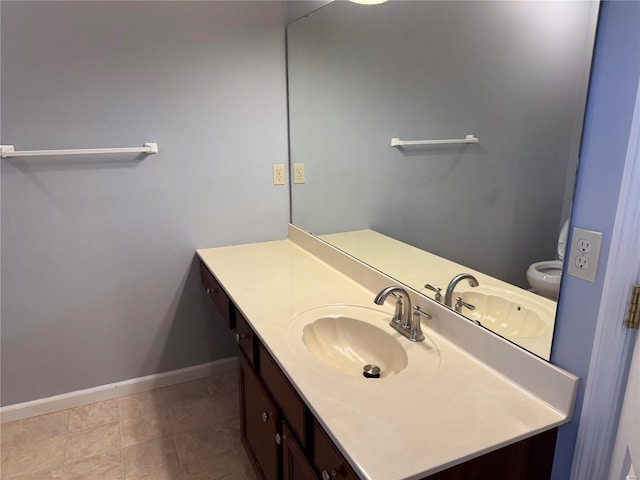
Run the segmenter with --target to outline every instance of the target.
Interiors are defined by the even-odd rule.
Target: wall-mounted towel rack
[[[43,156],[55,156],[78,155],[113,154],[139,153],[152,154],[158,153],[158,147],[157,143],[145,143],[143,147],[107,148],[83,149],[38,150],[24,151],[15,151],[14,145],[0,145],[0,154],[1,158],[18,157]]]
[[[464,144],[479,143],[479,139],[473,135],[466,135],[466,137],[462,139],[452,139],[430,140],[406,141],[401,140],[398,138],[391,138],[391,147],[415,146],[426,145],[451,144]]]

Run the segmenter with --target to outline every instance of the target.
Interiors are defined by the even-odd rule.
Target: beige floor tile
[[[120,423],[121,447],[124,448],[151,440],[167,436],[172,433],[168,412],[162,417],[160,418],[156,415],[139,417],[123,420]]]
[[[0,424],[0,449],[4,450],[9,448],[9,445],[13,443],[13,439],[12,438],[14,434],[16,422],[9,422],[4,424]]]
[[[212,398],[208,398],[187,404],[172,405],[169,411],[169,417],[171,428],[174,433],[190,430],[206,425],[210,425],[220,421],[220,417]]]
[[[123,449],[123,455],[125,476],[125,480],[184,480],[184,473],[179,463],[172,437],[169,436],[136,445]]]
[[[230,420],[239,418],[240,407],[239,404],[239,397],[238,392],[229,392],[224,394],[217,394],[212,397],[214,401],[215,408],[221,422],[222,421]]]
[[[237,372],[231,371],[219,375],[139,394],[80,407],[65,411],[5,424],[0,427],[0,455],[2,462],[1,479],[7,480],[256,480],[240,441]]]
[[[234,450],[221,454],[209,456],[194,463],[185,466],[186,480],[257,480],[250,462],[241,446]]]
[[[232,452],[237,449],[242,448],[240,438],[239,425],[235,422],[227,422],[204,426],[192,430],[174,434],[176,448],[180,462],[184,465],[203,461],[211,456]]]
[[[213,376],[207,377],[205,380],[209,390],[212,395],[219,394],[223,394],[231,392],[238,392],[238,374],[236,368]]]
[[[9,445],[9,441],[5,442],[0,442],[0,459],[1,463],[0,472],[0,479],[6,478],[7,474],[7,468],[10,450]]]
[[[120,436],[119,423],[115,422],[110,424],[101,425],[77,432],[69,433],[68,438],[65,459],[67,463],[75,462],[90,457],[120,450]]]
[[[71,409],[69,413],[68,431],[73,432],[118,421],[119,417],[117,400],[113,399]]]
[[[66,440],[66,434],[61,434],[60,436],[39,441],[32,443],[26,443],[18,445],[13,445],[10,450],[6,468],[6,475],[8,479],[19,478],[29,478],[30,475],[46,478],[57,478],[52,476],[46,477],[47,472],[57,472],[64,464],[64,460]]]
[[[65,473],[64,480],[124,480],[124,471],[121,450],[92,457],[76,462],[67,464]]]
[[[209,391],[205,379],[196,380],[159,389],[161,394],[162,394],[167,405],[190,404],[210,397]]]
[[[150,416],[155,415],[160,419],[167,413],[167,406],[160,390],[154,390],[152,391],[144,392],[137,394],[119,398],[118,404],[120,419],[124,420],[144,416]]]
[[[60,480],[64,479],[64,469],[63,465],[58,467],[21,475],[7,477],[7,480]],[[2,477],[3,479],[6,477]]]
[[[68,409],[63,411],[34,417],[5,424],[2,428],[2,434],[3,442],[10,442],[12,447],[19,447],[27,445],[32,445],[41,441],[60,437],[65,435],[67,431],[69,413]]]

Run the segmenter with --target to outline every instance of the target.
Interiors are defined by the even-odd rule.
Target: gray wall
[[[287,0],[286,4],[287,14],[287,24],[309,14],[315,10],[322,7],[327,4],[332,2],[334,0]]]
[[[271,185],[271,164],[287,162],[284,28],[286,7],[278,2],[3,2],[2,7],[1,141],[22,150],[35,149],[141,146],[143,142],[158,141],[160,153],[141,160],[130,156],[111,158],[42,158],[2,160],[2,372],[2,406],[201,363],[233,355],[232,334],[223,327],[201,290],[193,251],[198,248],[285,238],[288,219],[288,189]]]
[[[512,283],[526,287],[525,271],[532,262],[554,259],[559,229],[568,214],[576,165],[593,38],[592,2],[392,2],[370,8],[345,2],[335,2],[288,26],[291,160],[306,164],[306,184],[292,186],[293,222],[317,234],[371,228]],[[408,140],[460,138],[472,133],[480,138],[480,145],[432,147],[402,151],[389,147],[392,136]]]

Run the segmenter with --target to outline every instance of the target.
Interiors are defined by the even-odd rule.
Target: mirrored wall
[[[444,292],[455,274],[466,272],[478,279],[481,287],[472,287],[466,279],[456,286],[450,306],[460,297],[459,312],[541,356],[549,357],[555,314],[555,301],[530,292],[526,274],[531,263],[556,259],[559,230],[570,214],[598,9],[596,2],[435,2],[394,1],[367,6],[346,2],[333,2],[287,26],[291,164],[304,164],[305,184],[292,184],[292,223],[320,237],[432,298],[436,293],[424,286],[428,284]],[[472,134],[479,142],[392,146],[392,138],[408,141],[463,139]]]

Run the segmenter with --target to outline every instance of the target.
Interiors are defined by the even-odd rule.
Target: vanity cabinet
[[[358,476],[302,399],[265,346],[207,268],[201,264],[202,281],[210,297],[227,323],[235,326],[238,355],[238,368],[240,399],[241,440],[260,480],[359,480]],[[430,480],[486,480],[542,480],[550,478],[555,446],[557,429],[554,428],[426,477]]]
[[[347,462],[337,449],[331,440],[317,421],[314,419],[313,430],[313,442],[314,446],[313,453],[313,462],[319,472],[321,472],[322,478],[327,479],[354,480],[358,480],[358,476],[350,469]]]
[[[316,479],[318,478],[307,458],[303,445],[307,443],[305,437],[310,416],[305,405],[265,349],[254,336],[253,341],[259,352],[258,362],[252,365],[246,356],[242,344],[238,342],[238,367],[240,395],[241,440],[260,478],[264,480],[277,480],[281,478],[293,480]],[[243,318],[238,316],[240,326]]]
[[[236,323],[236,341],[238,350],[244,354],[252,368],[256,368],[258,355],[257,352],[257,340],[253,331],[244,317],[240,312],[236,311],[235,313]]]
[[[201,282],[206,290],[208,296],[227,325],[231,328],[235,328],[235,308],[227,295],[217,280],[204,264],[200,263]]]
[[[276,406],[272,401],[246,359],[243,353],[239,352],[238,357],[238,367],[240,395],[241,440],[256,470],[262,479],[271,480],[277,480],[279,469],[279,453],[276,438],[280,421],[280,416]]]
[[[282,465],[283,480],[316,480],[318,476],[308,461],[304,452],[285,423],[282,423],[282,453],[283,467]]]
[[[279,407],[291,428],[303,447],[307,445],[307,424],[311,415],[308,411],[304,402],[300,397],[262,344],[259,344],[259,364],[260,376],[266,387]]]

